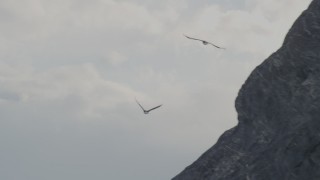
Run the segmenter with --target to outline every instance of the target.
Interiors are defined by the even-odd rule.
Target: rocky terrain
[[[265,60],[262,64],[255,68],[240,90],[235,103],[239,122],[237,126],[225,132],[219,139],[217,143],[192,164],[174,178],[172,180],[320,180],[320,0],[313,0],[308,9],[303,12],[293,25],[286,36],[282,47]]]

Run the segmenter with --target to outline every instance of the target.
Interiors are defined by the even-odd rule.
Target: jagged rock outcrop
[[[227,131],[221,136],[216,144],[206,152],[196,161],[179,174],[172,180],[320,180],[320,0],[313,0],[308,9],[303,12],[293,25],[286,37],[282,47],[268,58],[260,65],[256,67],[240,90],[235,104],[239,122],[237,126]]]

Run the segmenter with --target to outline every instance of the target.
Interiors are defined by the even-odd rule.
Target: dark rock
[[[235,104],[239,122],[237,126],[227,131],[221,136],[216,144],[206,152],[196,161],[179,174],[172,180],[320,180],[320,0],[313,0],[308,9],[303,12],[293,25],[286,37],[282,47],[268,58],[252,72],[239,92]]]

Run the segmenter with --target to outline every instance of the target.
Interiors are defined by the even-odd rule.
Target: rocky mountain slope
[[[304,11],[294,24],[286,36],[282,47],[268,58],[252,72],[240,90],[235,104],[239,122],[237,126],[227,131],[221,136],[216,144],[206,152],[196,161],[175,177],[172,180],[320,180],[320,0],[313,0],[308,9]]]

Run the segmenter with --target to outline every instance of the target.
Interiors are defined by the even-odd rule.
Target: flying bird
[[[145,110],[142,106],[137,100],[136,98],[137,105],[138,104],[140,106],[144,113],[144,114],[148,114],[149,112],[162,106],[163,105],[159,105],[148,110]]]
[[[218,46],[210,42],[203,40],[194,38],[184,35],[185,37],[189,39],[201,41],[204,45],[208,45],[209,44],[219,49],[225,49],[225,48]]]

